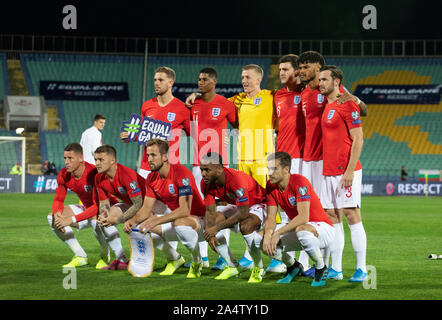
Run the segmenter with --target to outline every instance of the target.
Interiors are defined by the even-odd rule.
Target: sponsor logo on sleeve
[[[182,180],[182,184],[185,186],[189,186],[190,184],[190,178],[183,178]]]
[[[310,195],[307,195],[308,191],[308,190],[307,186],[303,186],[303,187],[298,188],[298,192],[301,196],[300,199],[310,199]]]
[[[238,198],[242,198],[244,196],[245,192],[243,188],[239,188],[241,189],[237,189],[235,192],[235,193]]]

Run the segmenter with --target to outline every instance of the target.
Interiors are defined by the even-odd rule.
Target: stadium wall
[[[408,181],[400,181],[394,179],[381,177],[379,178],[368,177],[363,179],[362,186],[362,195],[367,196],[442,196],[442,181],[432,181],[427,184],[416,179],[411,179]],[[54,193],[57,187],[57,176],[53,175],[47,176],[42,175],[38,176],[32,175],[27,175],[26,180],[25,193]],[[0,175],[0,193],[20,192],[20,181],[19,176],[4,174]]]

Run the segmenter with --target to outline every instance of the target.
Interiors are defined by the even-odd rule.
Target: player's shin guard
[[[179,259],[180,258],[180,254],[165,240],[159,235],[155,233],[151,232],[151,234],[153,242],[155,249],[159,250],[164,252],[168,261],[174,261]]]
[[[50,214],[46,217],[48,218],[48,222],[51,228],[54,233],[58,238],[69,246],[76,256],[86,258],[87,256],[86,252],[83,249],[76,238],[71,227],[68,226],[64,227],[65,231],[64,233],[56,228],[54,227],[53,222],[54,223],[52,214]]]
[[[297,236],[304,250],[314,262],[315,264],[315,268],[317,269],[321,269],[325,266],[321,252],[320,247],[319,239],[311,232],[303,230],[298,232],[297,231]]]
[[[366,267],[366,252],[367,242],[365,230],[363,226],[362,221],[353,225],[349,225],[351,233],[351,238],[356,258],[356,269],[360,269],[366,273],[367,272]]]
[[[201,257],[199,247],[198,238],[198,234],[192,227],[188,226],[176,226],[175,229],[178,238],[186,248],[190,251],[192,259],[192,262],[199,263],[201,263]]]
[[[344,248],[345,240],[345,236],[343,227],[343,223],[342,222],[337,224],[332,224],[335,228],[335,237],[334,241],[331,242],[330,246],[331,264],[331,268],[337,272],[341,272],[342,270],[342,256]]]
[[[243,236],[248,247],[248,250],[256,267],[260,269],[264,268],[263,267],[263,263],[261,258],[260,245],[262,238],[255,230],[253,233],[247,235],[243,235]]]
[[[121,243],[121,239],[117,228],[114,226],[110,226],[108,227],[101,227],[105,236],[106,236],[107,243],[114,253],[117,260],[127,263],[129,259],[127,257],[125,253]]]

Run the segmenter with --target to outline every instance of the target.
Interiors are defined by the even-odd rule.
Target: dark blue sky
[[[230,0],[210,1],[152,1],[148,0],[140,1],[129,0],[119,1],[67,1],[24,3],[18,2],[2,4],[2,17],[0,21],[0,33],[60,35],[119,36],[190,38],[293,39],[440,39],[441,25],[437,1],[407,0],[384,1],[338,0],[331,1],[265,0],[234,1]],[[62,28],[63,13],[62,8],[70,3],[77,8],[78,20],[78,29],[67,31]],[[363,30],[362,25],[363,14],[361,9],[368,4],[374,5],[377,10],[377,30]],[[247,11],[247,19],[242,18]]]

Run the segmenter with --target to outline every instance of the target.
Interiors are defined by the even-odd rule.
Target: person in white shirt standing
[[[82,133],[80,143],[83,149],[84,161],[88,162],[95,165],[94,153],[97,148],[102,145],[102,136],[101,132],[105,125],[106,119],[102,114],[97,114],[94,118],[93,126],[87,129]]]

